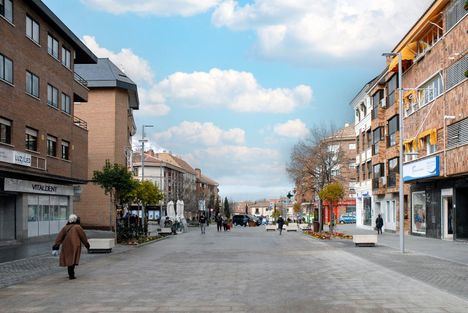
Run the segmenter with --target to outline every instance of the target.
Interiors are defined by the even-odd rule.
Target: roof
[[[202,176],[199,178],[197,178],[197,180],[203,183],[214,186],[219,186],[219,184],[215,181],[208,177],[204,175],[200,175]]]
[[[359,99],[363,93],[366,94],[369,90],[380,77],[380,75],[374,77],[371,81],[367,82],[355,96],[349,104],[354,107],[355,101]]]
[[[189,163],[182,159],[176,156],[172,155],[170,155],[174,161],[188,173],[195,175],[196,175],[196,171],[195,170]]]
[[[76,55],[74,60],[75,64],[94,64],[97,62],[97,58],[85,44],[63,23],[41,0],[32,0],[24,2],[28,4],[51,25],[52,25],[59,34],[71,44],[75,51]]]
[[[166,159],[160,158],[159,154],[152,155],[148,153],[145,153],[145,160],[144,158],[145,163],[145,167],[158,166],[166,167],[174,169],[179,171],[184,173],[184,169],[177,164],[176,162],[169,160],[171,159]],[[134,153],[133,160],[133,166],[139,166],[141,163],[141,154],[139,153]]]
[[[76,73],[85,79],[88,83],[88,88],[92,89],[95,88],[120,88],[128,91],[130,97],[129,100],[131,109],[139,109],[139,102],[137,86],[131,79],[108,58],[99,58],[96,64],[79,64],[75,65],[75,69]]]

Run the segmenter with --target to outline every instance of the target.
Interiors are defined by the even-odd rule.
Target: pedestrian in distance
[[[206,224],[207,218],[206,220],[205,214],[206,213],[202,212],[199,218],[199,222],[201,233],[201,234],[205,234],[206,228]]]
[[[220,213],[218,213],[216,217],[217,229],[218,232],[221,232],[222,231],[223,221],[223,220]]]
[[[228,220],[227,218],[223,216],[222,219],[222,224],[224,231],[228,231]]]
[[[278,230],[279,228],[279,233],[281,236],[283,228],[285,222],[282,216],[279,216],[278,221],[277,219]]]
[[[74,214],[69,215],[68,223],[61,230],[57,236],[53,248],[54,252],[57,252],[62,245],[59,260],[59,265],[63,267],[67,267],[70,280],[76,279],[75,272],[75,268],[79,263],[81,252],[81,243],[89,250],[90,246],[84,231],[80,225],[80,221],[78,216]]]
[[[378,214],[378,217],[376,219],[376,227],[378,234],[382,234],[382,228],[384,224],[383,219],[381,216],[381,214]]]

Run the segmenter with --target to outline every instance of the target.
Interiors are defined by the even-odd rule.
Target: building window
[[[371,178],[372,174],[372,165],[371,161],[369,161],[366,163],[367,171],[367,179],[371,179],[372,177]]]
[[[392,76],[387,85],[387,95],[388,93],[387,101],[387,105],[388,107],[392,106],[395,102],[396,90],[398,87],[398,73],[396,73],[396,74]]]
[[[26,128],[25,137],[25,147],[27,150],[36,151],[37,151],[37,145],[38,131],[31,128]]]
[[[432,101],[436,98],[443,93],[443,88],[442,77],[439,73],[436,76],[420,87],[418,92],[419,94],[419,107],[421,107],[427,104]]]
[[[451,6],[447,9],[446,14],[446,31],[450,30],[466,13],[466,11],[464,8],[464,3],[467,1],[461,0],[455,0]]]
[[[48,83],[47,90],[47,99],[48,105],[54,107],[54,108],[58,108],[58,97],[59,93],[58,89],[53,86],[49,84]]]
[[[377,155],[379,152],[379,143],[382,139],[383,141],[383,134],[382,129],[383,128],[379,127],[373,130],[373,140],[372,153],[373,155]]]
[[[349,144],[348,149],[351,150],[355,150],[356,148],[356,144],[352,143],[354,144]]]
[[[39,77],[32,73],[28,71],[26,73],[26,92],[31,95],[35,97],[39,98]]]
[[[61,101],[62,111],[68,114],[71,114],[71,98],[67,95],[63,93],[62,92]]]
[[[57,138],[53,136],[48,135],[47,138],[47,154],[50,156],[56,157],[57,155]]]
[[[10,120],[3,118],[0,117],[0,143],[9,144],[11,144],[11,129],[12,123]]]
[[[65,141],[62,140],[62,159],[67,160],[69,160],[69,142]]]
[[[349,167],[350,169],[354,169],[356,167],[355,160],[349,160]]]
[[[384,165],[383,163],[379,163],[373,166],[373,174],[374,178],[379,178],[384,177]]]
[[[6,81],[10,83],[13,83],[13,64],[12,60],[1,54],[0,55],[0,80],[2,80]]]
[[[396,185],[396,175],[399,171],[399,164],[398,157],[388,160],[388,172],[387,183],[388,187],[395,187]]]
[[[372,106],[373,106],[371,114],[371,118],[373,119],[377,118],[378,113],[378,109],[381,104],[381,100],[383,99],[383,90],[378,90],[372,97]]]
[[[70,69],[71,69],[71,54],[70,50],[69,50],[64,47],[62,47],[62,64],[66,67]]]
[[[466,79],[465,73],[468,69],[468,55],[465,55],[465,56],[450,66],[446,71],[446,88],[447,90],[453,87]]]
[[[10,22],[13,23],[13,5],[12,0],[0,0],[0,15]]]
[[[356,153],[359,153],[360,149],[360,133],[356,138]]]
[[[35,42],[39,44],[40,39],[39,38],[40,33],[39,28],[39,24],[29,16],[26,16],[26,36]]]
[[[426,234],[426,196],[425,191],[420,191],[418,192],[413,192],[412,195],[412,232],[415,233]]]
[[[49,34],[48,37],[48,53],[53,57],[58,60],[59,56],[59,46],[58,42],[54,37]]]
[[[468,118],[459,121],[448,126],[447,129],[448,136],[447,137],[447,147],[448,149],[456,147],[463,145],[468,144]]]
[[[367,141],[366,144],[366,148],[371,148],[372,144],[372,133],[370,129],[366,131],[366,137]]]
[[[399,127],[398,118],[400,117],[397,114],[388,121],[388,147],[390,147],[396,145],[396,132],[398,131]]]
[[[360,166],[358,165],[356,165],[356,176],[358,183],[360,180]]]
[[[430,139],[430,134],[422,139],[423,144],[426,146],[426,155],[429,155],[435,153],[437,149],[436,148],[436,144],[431,144]]]

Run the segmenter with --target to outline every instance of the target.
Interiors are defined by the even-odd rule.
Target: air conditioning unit
[[[382,108],[386,108],[387,106],[386,97],[382,98],[384,99],[381,99],[380,103]]]
[[[380,183],[382,186],[386,186],[387,181],[386,176],[382,176],[384,177],[380,177]]]

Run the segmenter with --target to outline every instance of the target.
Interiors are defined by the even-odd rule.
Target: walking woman
[[[68,268],[69,279],[75,279],[75,266],[79,264],[80,257],[81,251],[81,244],[83,243],[88,250],[90,246],[87,239],[86,235],[84,231],[80,225],[80,221],[78,216],[72,213],[69,217],[67,225],[64,226],[57,236],[52,250],[58,250],[61,244],[62,246],[59,262],[60,266]]]

